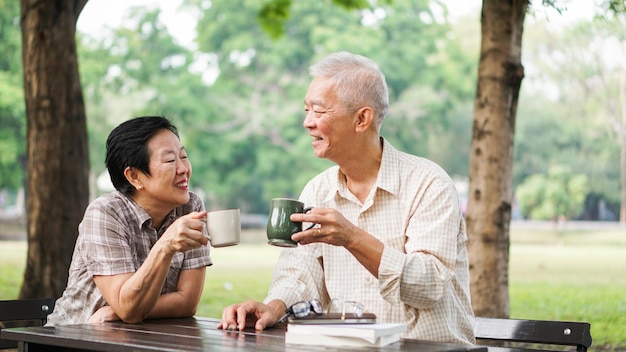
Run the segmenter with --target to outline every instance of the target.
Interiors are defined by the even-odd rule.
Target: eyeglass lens
[[[287,314],[291,314],[296,317],[300,318],[308,316],[311,312],[311,311],[317,314],[322,314],[323,312],[322,306],[320,301],[316,299],[309,301],[304,301],[298,302],[293,305],[287,309]]]
[[[330,304],[327,312],[331,312],[330,311],[334,305],[335,306],[340,309],[340,311],[342,315],[342,319],[345,319],[346,313],[346,304],[349,304],[349,306],[352,306],[353,312],[354,313],[356,317],[362,317],[363,313],[363,306],[361,303],[354,301],[345,301],[337,299],[333,299]]]
[[[284,316],[279,319],[279,322],[285,321],[283,320],[290,315],[293,315],[294,317],[301,318],[308,316],[312,312],[319,315],[323,313],[323,308],[321,303],[318,299],[314,299],[310,301],[304,301],[298,302],[287,308]]]

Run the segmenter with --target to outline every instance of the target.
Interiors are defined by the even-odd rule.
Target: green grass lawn
[[[593,231],[579,231],[525,230],[512,228],[509,281],[511,318],[586,321],[591,323],[593,342],[590,351],[626,351],[626,231],[611,230]],[[245,240],[252,237],[258,238],[259,233],[244,235],[244,240],[239,246],[211,249],[214,265],[208,268],[198,315],[219,317],[223,307],[249,299],[262,300],[266,294],[279,249],[269,246],[261,241]],[[17,297],[25,264],[26,243],[17,241],[0,241],[0,299],[12,299]]]
[[[547,231],[512,231],[511,238],[512,243],[510,254],[509,286],[511,318],[584,321],[590,322],[593,341],[591,351],[626,351],[626,230],[584,231],[568,231],[561,233]]]

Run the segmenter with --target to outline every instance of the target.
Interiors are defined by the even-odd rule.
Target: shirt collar
[[[397,196],[399,192],[400,184],[399,152],[387,141],[383,137],[379,137],[383,143],[383,150],[381,162],[376,181],[374,187],[384,190],[395,196]],[[347,198],[351,196],[351,194],[348,189],[345,176],[341,171],[339,167],[335,166],[337,173],[336,184],[330,188],[329,192],[323,200],[328,201],[337,195]],[[385,177],[381,177],[381,175],[385,175]]]
[[[117,192],[120,198],[122,198],[127,205],[135,214],[142,228],[147,228],[152,227],[152,219],[150,215],[130,197],[118,191],[114,191]],[[161,227],[162,229],[170,226],[176,219],[176,214],[174,209],[167,215]],[[155,229],[158,233],[160,229]]]

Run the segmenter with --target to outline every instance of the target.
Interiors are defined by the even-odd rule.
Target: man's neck
[[[383,144],[381,139],[377,138],[377,142],[372,142],[362,145],[357,146],[354,150],[358,152],[346,161],[338,164],[342,172],[345,176],[348,189],[362,202],[367,198],[372,187],[376,182],[382,158]]]

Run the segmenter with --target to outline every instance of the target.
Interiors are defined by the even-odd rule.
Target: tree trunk
[[[87,0],[53,0],[47,1],[21,0],[21,18],[25,98],[27,121],[27,215],[28,251],[26,268],[20,298],[49,297],[59,297],[66,285],[69,265],[77,235],[77,227],[88,201],[88,173],[89,167],[85,110],[79,77],[75,39],[76,21]]]
[[[524,74],[521,62],[521,51],[523,24],[529,0],[483,0],[481,24],[482,36],[477,88],[474,110],[473,131],[470,160],[467,220],[469,243],[472,305],[477,316],[492,317],[509,317],[508,281],[509,237],[512,197],[512,173],[515,120],[520,86]]]

